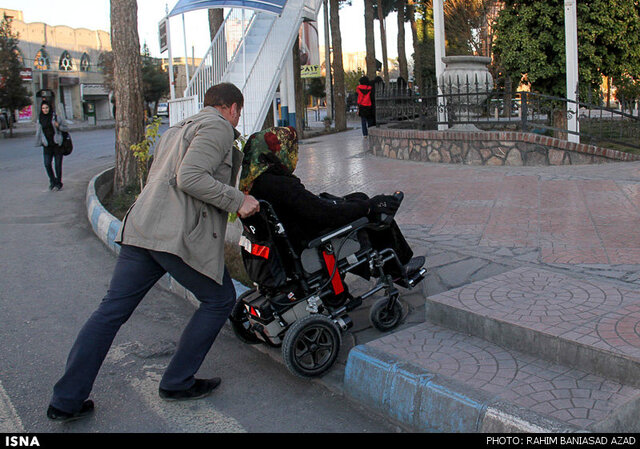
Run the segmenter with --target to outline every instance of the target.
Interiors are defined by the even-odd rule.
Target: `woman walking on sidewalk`
[[[42,102],[41,109],[37,123],[36,140],[35,146],[43,146],[44,166],[50,181],[49,190],[59,190],[63,188],[62,179],[62,167],[63,151],[61,147],[62,141],[62,131],[68,131],[68,127],[64,119],[59,119],[51,107],[47,102]],[[55,173],[52,165],[53,162],[55,166]]]

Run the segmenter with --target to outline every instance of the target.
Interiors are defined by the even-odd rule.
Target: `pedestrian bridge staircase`
[[[316,19],[322,0],[288,0],[279,15],[263,11],[234,8],[229,12],[184,93],[184,97],[170,101],[170,125],[174,124],[185,118],[198,112],[203,106],[204,94],[208,88],[221,82],[231,82],[240,88],[244,96],[244,109],[237,129],[244,137],[260,130],[274,99],[285,63],[290,55],[301,24],[306,19]]]

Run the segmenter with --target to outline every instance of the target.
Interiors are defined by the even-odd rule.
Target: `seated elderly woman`
[[[269,202],[284,226],[295,250],[301,252],[310,241],[327,232],[366,216],[374,220],[382,214],[393,214],[399,208],[399,201],[393,195],[380,195],[370,198],[364,193],[353,193],[341,198],[316,195],[306,189],[298,177],[293,174],[298,160],[298,145],[296,129],[289,127],[275,127],[253,134],[248,140],[244,148],[244,155],[240,185],[240,189],[258,199]],[[405,273],[409,275],[421,269],[425,262],[425,257],[413,257],[413,253],[396,223],[392,221],[388,228],[380,231],[369,231],[369,238],[373,247],[377,249],[392,247],[405,267]]]

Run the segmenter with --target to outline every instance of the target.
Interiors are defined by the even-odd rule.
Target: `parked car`
[[[159,116],[163,116],[168,117],[169,115],[168,107],[168,103],[164,102],[160,103],[159,102],[157,109],[157,115]]]

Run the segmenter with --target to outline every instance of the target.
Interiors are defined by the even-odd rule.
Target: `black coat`
[[[347,201],[335,202],[322,198],[307,190],[298,178],[293,175],[278,174],[268,170],[255,180],[250,192],[255,198],[269,202],[282,222],[295,250],[299,251],[311,240],[329,231],[352,222],[368,214],[369,202],[364,199],[352,199]]]

